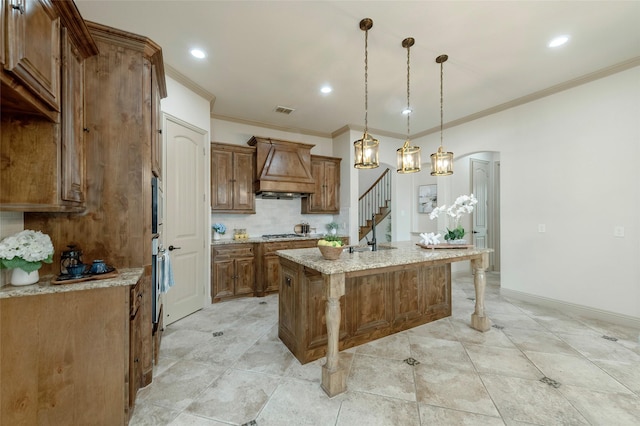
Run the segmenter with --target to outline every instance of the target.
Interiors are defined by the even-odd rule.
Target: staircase
[[[374,221],[376,226],[391,213],[390,203],[391,201],[391,178],[390,169],[387,169],[359,199],[358,208],[359,240],[361,240],[371,231]]]

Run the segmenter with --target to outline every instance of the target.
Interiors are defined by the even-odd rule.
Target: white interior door
[[[472,191],[478,201],[473,213],[473,243],[478,248],[485,248],[489,247],[487,239],[488,215],[488,194],[490,177],[489,172],[489,162],[471,158],[472,182]]]
[[[208,235],[204,216],[205,190],[204,166],[205,156],[206,131],[199,129],[164,113],[163,118],[163,128],[166,135],[166,160],[164,182],[165,212],[163,226],[164,230],[163,241],[164,247],[169,253],[174,274],[175,285],[164,295],[165,326],[202,308],[204,304],[205,239]]]

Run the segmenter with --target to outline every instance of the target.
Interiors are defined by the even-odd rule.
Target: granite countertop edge
[[[383,244],[394,249],[374,251],[376,252],[367,251],[351,253],[345,252],[336,260],[325,260],[317,248],[279,250],[275,252],[281,257],[295,262],[324,274],[332,274],[352,272],[394,266],[428,262],[435,262],[445,260],[467,260],[480,254],[493,252],[493,249],[470,248],[466,249],[424,249],[409,241],[403,241]]]
[[[297,237],[277,238],[273,238],[253,237],[246,239],[234,240],[233,238],[216,240],[211,240],[211,246],[234,244],[266,243],[277,242],[295,241],[314,240],[318,240],[324,237],[324,234],[315,234],[317,235],[301,236]],[[342,237],[344,238],[349,236],[343,235],[337,235],[338,237]]]
[[[117,277],[100,280],[92,280],[75,283],[65,284],[51,284],[51,282],[56,276],[51,275],[43,276],[38,283],[25,286],[17,286],[7,285],[0,288],[0,299],[8,298],[40,295],[58,293],[125,286],[135,285],[143,274],[145,268],[139,268],[128,268],[120,270]]]

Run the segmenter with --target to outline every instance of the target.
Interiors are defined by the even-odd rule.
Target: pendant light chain
[[[441,148],[443,144],[443,63],[445,61],[440,62],[440,144]]]
[[[368,127],[368,29],[365,32],[365,75],[364,73],[365,79],[365,134],[367,133]]]
[[[407,140],[409,139],[410,131],[410,118],[411,114],[410,101],[410,44],[407,48]]]

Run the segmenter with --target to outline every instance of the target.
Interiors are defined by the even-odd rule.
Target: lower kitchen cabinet
[[[254,244],[229,244],[212,247],[212,275],[211,279],[212,285],[212,302],[218,302],[223,299],[228,298],[246,295],[253,295],[255,286],[255,269]]]
[[[129,419],[129,404],[130,286],[121,286],[4,298],[0,298],[0,375],[2,382],[0,396],[0,425],[126,425]]]
[[[295,249],[315,247],[318,240],[311,240],[293,241],[267,242],[258,244],[257,257],[257,269],[258,273],[256,279],[256,295],[263,296],[271,292],[275,292],[279,290],[280,280],[280,268],[279,257],[275,252],[279,250]]]

